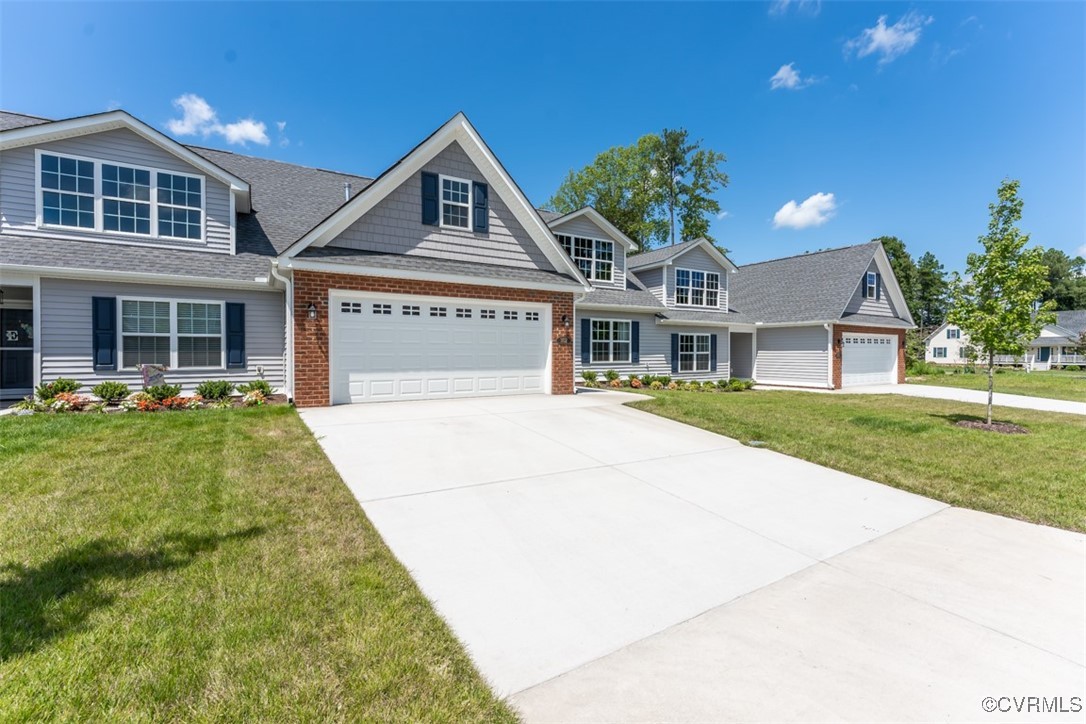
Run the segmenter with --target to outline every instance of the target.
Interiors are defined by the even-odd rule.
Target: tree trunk
[[[990,427],[992,423],[993,392],[994,384],[994,353],[989,352],[988,363],[988,390],[987,413],[987,423]]]
[[[670,212],[670,240],[671,246],[675,246],[675,201],[673,197],[669,202]]]

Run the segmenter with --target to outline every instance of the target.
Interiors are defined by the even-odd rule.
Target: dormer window
[[[583,275],[589,280],[610,282],[613,278],[614,254],[614,245],[612,241],[558,234],[557,239],[576,264]]]
[[[470,206],[470,193],[471,185],[470,181],[441,175],[441,226],[465,229],[469,228]]]
[[[718,273],[684,269],[676,269],[675,276],[676,282],[675,301],[676,305],[701,306],[715,308],[719,306],[719,289],[720,279]]]
[[[204,237],[204,178],[199,176],[48,153],[39,151],[39,225],[110,234],[141,236],[150,239],[201,241]]]

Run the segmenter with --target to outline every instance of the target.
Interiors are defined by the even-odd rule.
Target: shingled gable
[[[458,143],[493,189],[508,205],[510,210],[554,268],[574,279],[587,290],[591,288],[576,266],[558,243],[537,211],[529,202],[461,111],[385,171],[360,193],[340,207],[283,252],[280,256],[280,261],[287,264],[307,248],[324,246],[365,214],[422,168],[429,161],[454,142]]]
[[[179,158],[200,171],[230,187],[238,213],[248,213],[251,209],[250,183],[244,180],[122,110],[116,110],[102,113],[49,122],[45,121],[20,126],[0,131],[0,151],[119,129],[126,129]]]
[[[550,228],[584,217],[606,232],[615,240],[622,244],[628,251],[638,248],[638,244],[627,236],[594,208],[590,206],[586,206],[564,215],[549,211],[538,211],[541,217]]]
[[[731,272],[735,272],[739,269],[708,240],[703,237],[673,245],[656,249],[628,257],[627,262],[628,268],[634,271],[647,269],[670,263],[685,254],[697,248],[703,249],[721,266]]]

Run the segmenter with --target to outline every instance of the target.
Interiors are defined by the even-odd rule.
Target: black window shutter
[[[679,334],[671,334],[671,370],[673,374],[677,374],[679,370]]]
[[[473,182],[473,209],[474,231],[484,233],[488,231],[488,188],[487,184],[478,182]]]
[[[631,321],[631,364],[639,364],[639,321]]]
[[[717,372],[717,337],[719,336],[713,333],[710,337],[710,372]]]
[[[580,347],[582,365],[589,365],[591,362],[591,320],[587,318],[582,318],[581,323],[581,349]]]
[[[96,371],[117,370],[116,303],[116,297],[92,297],[92,327],[93,367]]]
[[[865,298],[867,297],[868,283],[868,279],[866,273],[865,274],[862,281],[861,287],[862,291],[862,297]]]
[[[876,300],[881,300],[881,274],[876,274]]]
[[[226,334],[227,368],[246,368],[245,339],[245,305],[241,303],[228,303],[226,305]]]
[[[439,201],[438,176],[432,173],[424,172],[421,174],[422,188],[422,223],[426,225],[437,225],[439,220]]]

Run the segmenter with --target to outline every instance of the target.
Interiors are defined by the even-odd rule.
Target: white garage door
[[[877,384],[891,384],[896,382],[897,336],[891,335],[857,334],[843,333],[842,387]]]
[[[331,295],[331,379],[333,404],[374,401],[538,393],[549,392],[549,306],[460,299],[446,299],[412,296],[379,296]]]

